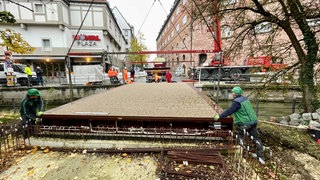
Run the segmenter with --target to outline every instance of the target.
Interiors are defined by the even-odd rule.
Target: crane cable
[[[154,3],[153,1],[152,5],[149,10],[143,21],[143,22],[140,27],[136,35],[137,36],[140,32],[140,31],[146,20],[150,13],[152,8],[154,5],[156,0],[154,0]]]
[[[70,46],[66,55],[67,66],[68,70],[69,82],[70,95],[70,99],[72,102],[74,98],[72,81],[71,76],[71,64],[69,54],[73,46],[77,36],[78,36],[79,33],[82,28],[82,27],[87,16],[95,0],[92,0],[83,19],[82,20],[80,25],[75,36],[74,37],[72,42]]]

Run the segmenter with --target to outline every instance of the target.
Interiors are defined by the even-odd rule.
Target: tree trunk
[[[314,112],[317,106],[316,92],[315,91],[313,76],[313,63],[307,60],[306,61],[305,63],[301,63],[300,80],[300,84],[302,91],[303,98],[304,110],[306,112]]]

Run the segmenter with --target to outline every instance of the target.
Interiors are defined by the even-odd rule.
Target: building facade
[[[94,1],[82,0],[72,1],[74,0],[57,0],[46,2],[39,0],[19,0],[15,3],[8,1],[0,2],[0,11],[10,11],[14,15],[17,22],[12,25],[6,24],[2,24],[0,28],[4,29],[7,28],[12,29],[21,34],[22,36],[35,50],[32,54],[22,55],[13,53],[12,59],[17,62],[31,64],[32,69],[39,65],[44,71],[44,75],[50,77],[64,76],[68,71],[69,63],[71,72],[73,65],[92,64],[101,64],[106,68],[110,66],[114,66],[119,67],[123,66],[123,57],[119,56],[114,56],[104,57],[103,52],[121,52],[126,50],[128,43],[123,35],[121,30],[106,0],[98,0]],[[6,51],[7,49],[0,50],[0,55],[2,50]]]
[[[235,39],[240,32],[241,28],[235,26],[236,22],[243,20],[242,17],[231,12],[223,14],[219,17],[206,16],[205,14],[197,13],[199,10],[194,3],[194,1],[188,0],[176,0],[156,39],[158,51],[167,50],[207,50],[211,52],[207,53],[191,53],[169,54],[161,54],[158,56],[165,58],[172,71],[182,71],[182,74],[186,74],[189,68],[194,67],[202,66],[211,62],[211,60],[224,58],[225,62],[227,61],[229,65],[245,65],[249,57],[282,56],[277,59],[287,64],[297,61],[297,56],[293,48],[284,49],[284,44],[291,46],[287,36],[283,31],[275,34],[273,41],[269,41],[268,33],[277,29],[269,23],[262,23],[255,27],[254,31],[256,39],[245,38],[241,44],[237,45],[238,50],[237,53],[230,53]],[[230,0],[224,1],[219,1],[219,6],[227,9],[231,9],[237,7],[242,6],[250,1]],[[308,19],[310,28],[316,29],[313,31],[318,33],[320,26],[320,18],[316,19]],[[265,7],[272,12],[278,10],[271,0]],[[295,33],[300,37],[302,36],[298,29]],[[250,19],[256,17],[256,15],[249,15]],[[221,51],[221,53],[212,53],[212,51]],[[320,39],[319,32],[316,38]],[[273,53],[278,51],[278,55]],[[208,7],[213,9],[216,7]]]

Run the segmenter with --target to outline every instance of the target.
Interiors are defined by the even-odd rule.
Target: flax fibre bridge
[[[232,118],[221,119],[213,124],[213,116],[222,109],[205,96],[202,95],[188,83],[135,83],[114,88],[101,93],[92,95],[47,111],[43,114],[42,125],[38,126],[38,135],[63,135],[67,134],[71,136],[86,135],[91,136],[122,137],[128,137],[132,138],[136,137],[149,139],[150,138],[176,138],[181,139],[188,138],[203,139],[220,137],[232,130]]]

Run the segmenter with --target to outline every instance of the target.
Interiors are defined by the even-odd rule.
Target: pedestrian
[[[135,71],[133,67],[132,68],[130,72],[130,78],[133,83],[135,79],[134,80],[135,76]]]
[[[29,64],[27,64],[24,70],[25,74],[26,73],[28,77],[28,87],[31,87],[33,85],[31,84],[33,72],[32,71]]]
[[[37,81],[38,85],[44,86],[43,85],[43,70],[39,67],[41,66],[37,66],[36,71]]]
[[[257,149],[257,154],[253,153],[252,155],[257,157],[260,163],[264,164],[263,145],[260,139],[259,134],[257,128],[257,118],[256,113],[253,108],[248,98],[242,95],[243,94],[243,90],[239,86],[235,86],[232,90],[232,95],[234,99],[233,102],[230,107],[219,115],[214,115],[214,120],[218,120],[219,119],[224,118],[233,114],[234,118],[234,122],[236,130],[238,136],[238,140],[239,144],[243,146],[246,150],[246,146],[244,140],[244,136],[247,131],[251,137],[250,138],[252,137],[253,142]]]
[[[166,80],[168,83],[172,83],[172,75],[170,71],[168,70],[166,73]]]
[[[122,71],[124,83],[128,83],[128,74],[127,67],[124,67],[123,71]]]
[[[32,125],[39,124],[41,121],[41,117],[43,113],[44,109],[44,105],[43,100],[40,95],[40,92],[36,89],[33,88],[28,90],[26,96],[22,101],[20,107],[20,112],[21,122],[23,129],[23,134],[24,138],[28,138],[32,133]]]

